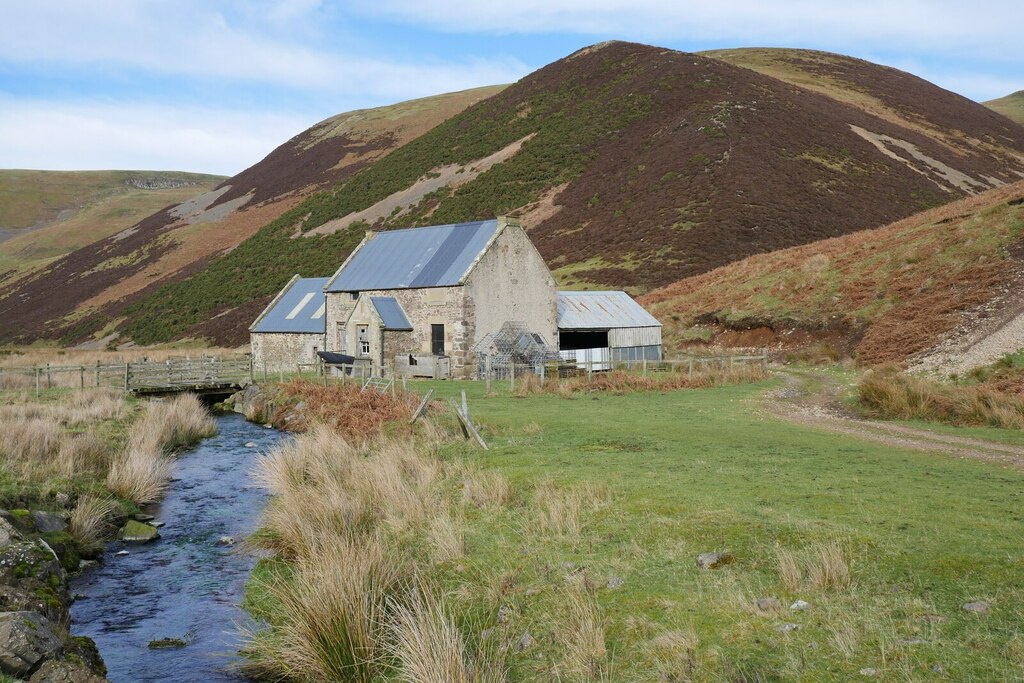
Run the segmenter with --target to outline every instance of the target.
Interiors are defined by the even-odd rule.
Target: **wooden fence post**
[[[41,372],[40,368],[36,367],[35,370],[35,391],[36,399],[39,400],[40,386],[40,376]]]
[[[80,366],[79,368],[80,372],[80,389],[84,389],[85,384],[84,383],[84,379],[85,373],[84,366]]]
[[[46,363],[47,389],[52,388],[52,377],[51,372],[50,363]]]
[[[95,386],[98,388],[100,385],[100,361],[98,360],[96,361],[95,378]]]
[[[130,382],[129,373],[130,363],[126,361],[124,367],[124,390],[125,392],[129,391]]]
[[[691,356],[688,360],[688,379],[692,379],[694,361],[692,357]]]

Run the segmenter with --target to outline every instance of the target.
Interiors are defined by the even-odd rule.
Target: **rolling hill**
[[[10,324],[0,331],[0,342],[44,338],[80,341],[87,337],[100,340],[118,323],[119,312],[127,303],[154,290],[157,285],[179,280],[201,271],[210,260],[228,252],[303,198],[352,174],[473,103],[502,90],[502,85],[418,99],[378,108],[344,113],[322,121],[273,150],[264,160],[200,194],[194,190],[164,202],[130,223],[118,223],[118,231],[108,230],[108,238],[75,251],[44,270],[15,281],[0,282],[0,311],[11,311]],[[53,298],[49,293],[63,288],[69,296]],[[79,329],[89,329],[90,335],[77,334]],[[263,304],[252,304],[253,310],[260,310]]]
[[[1024,90],[1021,90],[1001,98],[984,102],[985,105],[1019,124],[1024,125]]]
[[[752,257],[653,291],[640,300],[664,323],[666,344],[675,350],[701,339],[729,346],[796,346],[823,339],[852,354],[864,365],[913,362],[946,340],[946,351],[961,356],[990,334],[1014,324],[1024,328],[1024,180],[1018,182],[943,206],[883,227]],[[984,365],[1024,345],[1024,336],[1020,332],[973,365]]]
[[[317,192],[292,192],[274,220],[247,207],[248,238],[229,251],[212,251],[170,279],[149,267],[161,257],[168,216],[152,216],[125,240],[110,239],[62,259],[43,274],[0,293],[0,314],[17,321],[21,329],[0,334],[0,341],[29,340],[41,332],[70,342],[116,329],[140,344],[196,336],[223,344],[244,343],[246,325],[291,275],[331,273],[371,226],[378,229],[471,220],[506,213],[518,214],[563,287],[615,287],[641,293],[749,256],[878,226],[1024,177],[1024,129],[984,107],[903,72],[836,55],[796,51],[770,54],[774,72],[753,65],[765,61],[764,50],[698,55],[616,41],[589,47],[543,68],[380,155],[349,150],[357,162]],[[226,183],[233,187],[192,212],[201,214],[229,202],[255,198],[283,177],[268,160]],[[37,302],[57,281],[72,280],[83,296],[42,306]],[[141,278],[144,288],[123,286]]]
[[[213,188],[226,178],[219,176],[174,172],[130,171],[64,171],[0,170],[0,283],[90,243],[121,231],[162,208]]]

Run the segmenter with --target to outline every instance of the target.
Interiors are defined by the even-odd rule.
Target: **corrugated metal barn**
[[[611,362],[642,360],[660,360],[662,356],[662,324],[623,291],[559,291],[557,295],[557,311],[560,355],[567,360],[575,360],[579,363],[594,363],[594,369],[606,369]]]
[[[250,341],[254,368],[258,370],[266,369],[272,371],[282,370],[292,372],[296,371],[298,363],[316,363],[316,351],[325,349],[325,318],[326,298],[323,290],[329,278],[301,278],[296,274],[278,295],[264,310],[250,328]]]

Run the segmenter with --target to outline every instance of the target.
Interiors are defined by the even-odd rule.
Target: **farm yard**
[[[407,608],[405,626],[449,623],[446,642],[465,680],[747,681],[884,679],[889,680],[1013,680],[1024,675],[1021,600],[1021,465],[1000,465],[858,439],[780,420],[768,408],[779,379],[672,391],[515,392],[497,383],[489,396],[482,382],[416,382],[409,386],[421,394],[430,388],[441,405],[465,391],[473,419],[491,447],[487,452],[451,437],[457,427],[451,412],[435,412],[424,430],[395,455],[397,433],[359,452],[408,464],[404,503],[384,512],[390,494],[376,488],[365,527],[352,537],[323,523],[341,513],[326,499],[282,517],[282,506],[310,499],[311,489],[294,490],[280,479],[258,539],[282,554],[259,565],[249,591],[249,608],[275,626],[253,642],[255,672],[267,675],[295,666],[301,677],[338,677],[325,642],[343,643],[351,634],[312,604],[344,597],[341,585],[307,590],[331,563],[315,548],[293,546],[295,530],[373,547],[380,566],[416,584],[426,603]],[[385,646],[386,636],[370,634],[384,658],[406,673],[423,658]],[[296,470],[323,474],[302,452]],[[1008,431],[976,427],[970,435],[983,439]],[[914,428],[941,435],[945,430],[914,422]],[[368,495],[341,485],[342,497]],[[418,638],[440,637],[437,628],[416,634]],[[699,559],[718,566],[702,570]],[[508,667],[507,679],[493,672]]]

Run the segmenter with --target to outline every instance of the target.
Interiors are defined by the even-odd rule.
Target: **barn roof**
[[[383,323],[385,330],[412,330],[413,328],[399,302],[393,297],[370,297],[372,303]]]
[[[557,325],[560,330],[584,329],[588,330],[639,327],[661,327],[661,323],[623,291],[559,291],[557,295]]]
[[[328,292],[341,292],[450,286],[459,284],[498,232],[499,222],[493,219],[487,221],[395,230],[371,234],[352,254],[330,281],[327,288]]]
[[[329,278],[301,278],[295,276],[261,314],[250,329],[253,333],[325,333],[325,303],[326,299],[323,289]]]

